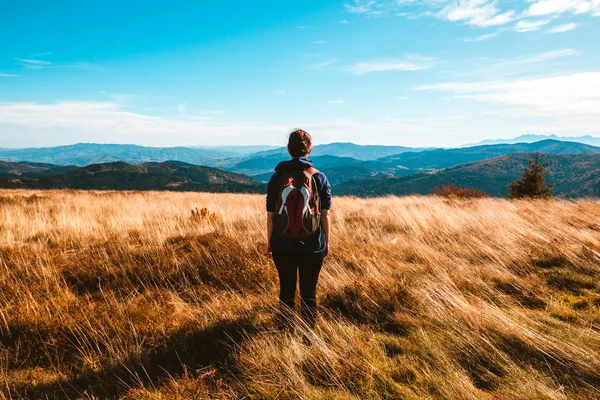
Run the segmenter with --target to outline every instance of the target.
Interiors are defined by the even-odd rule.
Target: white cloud
[[[216,115],[163,117],[143,114],[126,110],[116,103],[103,102],[62,101],[57,103],[47,104],[39,104],[26,102],[12,103],[0,103],[0,143],[12,147],[20,147],[65,144],[77,142],[120,143],[134,143],[157,146],[173,146],[177,145],[234,143],[246,144],[271,142],[273,134],[279,134],[283,137],[290,127],[255,123],[224,121]]]
[[[551,21],[549,20],[522,20],[517,22],[515,29],[518,32],[525,32],[534,31],[538,30],[549,23]]]
[[[568,24],[559,25],[552,28],[548,29],[548,33],[562,33],[571,31],[577,29],[580,25],[576,23],[566,23]]]
[[[434,85],[416,87],[415,90],[428,90],[450,92],[454,93],[456,97],[488,102],[498,103],[523,108],[531,112],[546,115],[580,116],[587,115],[600,116],[600,72],[583,72],[572,74],[541,78],[504,81],[445,83]]]
[[[186,112],[186,103],[184,103],[179,105],[178,106],[178,113],[181,114],[185,114]]]
[[[348,21],[344,19],[344,20],[339,21],[338,23],[341,24],[349,24],[349,21]]]
[[[12,74],[8,73],[4,73],[0,72],[0,77],[16,77],[21,75]]]
[[[373,0],[354,0],[351,4],[346,3],[344,6],[347,12],[352,13],[365,14],[369,16],[375,16],[381,14],[382,12],[380,8],[384,6],[377,1]]]
[[[573,56],[580,54],[579,52],[573,49],[559,49],[561,50],[550,51],[542,53],[534,54],[530,56],[520,57],[514,60],[505,62],[499,64],[504,67],[509,66],[516,66],[537,63],[543,62],[551,60],[558,59],[566,57]]]
[[[51,65],[51,62],[43,60],[31,59],[17,59],[17,60],[22,62],[23,63],[35,65]]]
[[[39,69],[48,67],[52,65],[52,63],[48,61],[35,59],[16,59],[21,63],[20,65],[25,67],[28,68],[35,69]]]
[[[579,14],[590,13],[597,16],[600,15],[600,1],[596,0],[534,0],[530,6],[526,13],[532,16],[540,16],[566,13]]]
[[[313,44],[326,44],[327,42],[323,40],[319,40],[312,43]]]
[[[460,0],[458,1],[453,1],[441,9],[436,15],[440,18],[455,22],[462,22],[469,25],[480,27],[496,26],[506,24],[512,21],[515,17],[515,12],[511,10],[503,12],[497,8],[494,1],[484,0]]]
[[[345,100],[344,100],[338,99],[340,100],[329,100],[328,103],[331,104],[344,104],[345,102]]]
[[[357,75],[362,75],[367,73],[393,71],[416,71],[429,69],[433,66],[434,62],[432,58],[416,56],[406,57],[406,60],[394,60],[390,59],[377,61],[359,62],[348,68],[351,73]]]
[[[481,35],[474,38],[467,38],[463,40],[466,42],[477,42],[484,41],[488,40],[497,36],[502,32],[500,31],[496,31],[498,32],[493,32],[493,33]]]

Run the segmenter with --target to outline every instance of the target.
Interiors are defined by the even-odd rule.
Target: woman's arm
[[[329,214],[330,214],[328,209],[324,209],[321,213],[321,224],[323,228],[325,239],[325,240],[326,245],[324,254],[326,257],[329,253],[330,243],[330,219]]]
[[[270,244],[270,240],[272,236],[273,230],[273,212],[267,212],[267,249],[268,255],[272,253]]]

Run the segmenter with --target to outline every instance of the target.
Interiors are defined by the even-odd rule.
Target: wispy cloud
[[[51,53],[43,53],[31,55],[27,58],[19,58],[15,59],[20,66],[30,69],[42,69],[51,68],[55,69],[59,68],[82,69],[102,69],[99,65],[91,63],[83,62],[76,62],[68,64],[55,64],[49,61],[36,58],[32,58],[38,56],[43,56],[53,54]]]
[[[355,0],[344,5],[346,12],[368,15],[392,15],[401,16],[412,19],[423,17],[434,17],[444,20],[481,28],[496,26],[504,26],[516,21],[514,29],[519,32],[527,32],[537,30],[550,22],[551,18],[563,13],[578,14],[591,14],[600,17],[600,0],[527,0],[524,11],[522,5],[514,1],[501,3],[496,0],[391,0]],[[527,20],[533,17],[548,17],[541,20]],[[479,37],[487,38],[485,34]],[[480,41],[471,39],[466,41]]]
[[[515,11],[511,10],[504,12],[497,8],[495,1],[481,0],[461,0],[459,1],[453,1],[441,9],[436,15],[440,18],[450,21],[459,22],[478,27],[483,27],[503,25],[515,20]]]
[[[56,145],[58,140],[63,144],[84,141],[103,143],[136,143],[148,145],[163,146],[188,145],[192,143],[217,144],[237,142],[241,144],[250,144],[255,141],[266,143],[272,141],[273,135],[289,131],[290,127],[252,122],[227,120],[220,117],[221,111],[206,111],[199,115],[179,115],[169,118],[129,111],[119,104],[107,102],[62,101],[57,103],[41,104],[26,102],[0,103],[0,138],[8,138],[12,146],[24,146],[28,143],[35,143],[39,145]]]
[[[467,42],[477,42],[484,41],[488,40],[497,36],[502,32],[500,31],[496,31],[498,32],[495,32],[488,34],[481,35],[474,38],[465,38],[464,41]]]
[[[345,19],[338,22],[340,24],[349,24],[349,21]]]
[[[345,102],[345,100],[339,99],[337,100],[329,100],[328,103],[331,104],[344,104]]]
[[[0,72],[0,77],[16,77],[21,76],[16,74],[5,73]]]
[[[383,14],[383,8],[387,6],[383,4],[378,1],[372,0],[354,0],[353,2],[344,4],[346,11],[350,13],[364,14],[368,16],[377,16]]]
[[[326,44],[327,42],[323,40],[320,40],[312,42],[312,44],[318,44],[316,45],[322,44]]]
[[[580,25],[576,23],[566,23],[568,24],[559,25],[551,28],[546,32],[551,33],[563,33],[571,31],[577,29]]]
[[[533,0],[526,13],[527,15],[536,16],[542,16],[565,13],[580,14],[590,13],[596,16],[600,16],[600,2],[597,0]]]
[[[26,58],[28,59],[15,59],[20,62],[20,65],[25,67],[28,68],[36,68],[34,69],[44,68],[52,65],[52,63],[48,61],[44,60],[35,59],[31,58]]]
[[[600,72],[583,72],[571,74],[540,78],[526,79],[507,81],[457,82],[415,87],[415,90],[441,91],[454,93],[456,97],[488,102],[499,103],[528,109],[533,112],[546,115],[557,114],[568,115],[581,114],[600,116]]]
[[[181,114],[185,114],[186,112],[186,107],[187,109],[186,103],[184,103],[179,105],[178,106],[178,113]]]
[[[577,50],[573,49],[562,49],[558,50],[550,51],[547,52],[535,54],[529,56],[519,57],[514,60],[508,61],[501,63],[500,62],[501,66],[516,66],[543,62],[551,60],[563,58],[580,54]]]
[[[433,58],[418,56],[411,56],[403,60],[389,59],[363,62],[359,62],[348,68],[351,73],[356,75],[360,75],[377,72],[398,71],[417,71],[429,69],[433,66],[435,61]]]
[[[544,26],[551,22],[549,19],[545,19],[547,20],[524,20],[518,21],[514,29],[518,32],[526,32],[535,31],[540,29]]]

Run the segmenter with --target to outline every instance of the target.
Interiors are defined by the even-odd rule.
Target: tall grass
[[[275,316],[277,277],[271,259],[265,255],[264,200],[261,196],[221,194],[137,192],[13,191],[0,191],[0,370],[2,398],[118,398],[141,399],[267,398],[342,399],[598,399],[600,394],[600,205],[597,201],[508,201],[496,199],[451,200],[438,197],[336,198],[333,213],[333,244],[318,285],[322,314],[314,332],[307,332],[313,345],[304,344],[301,325],[297,332],[279,331]]]

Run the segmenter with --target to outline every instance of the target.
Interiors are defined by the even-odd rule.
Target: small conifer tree
[[[517,179],[508,185],[509,193],[509,198],[513,199],[520,198],[540,198],[545,199],[552,198],[553,194],[551,190],[554,186],[554,182],[546,183],[546,179],[549,173],[548,167],[549,163],[542,161],[539,153],[535,153],[534,158],[528,160],[528,163],[522,174],[521,179]]]

